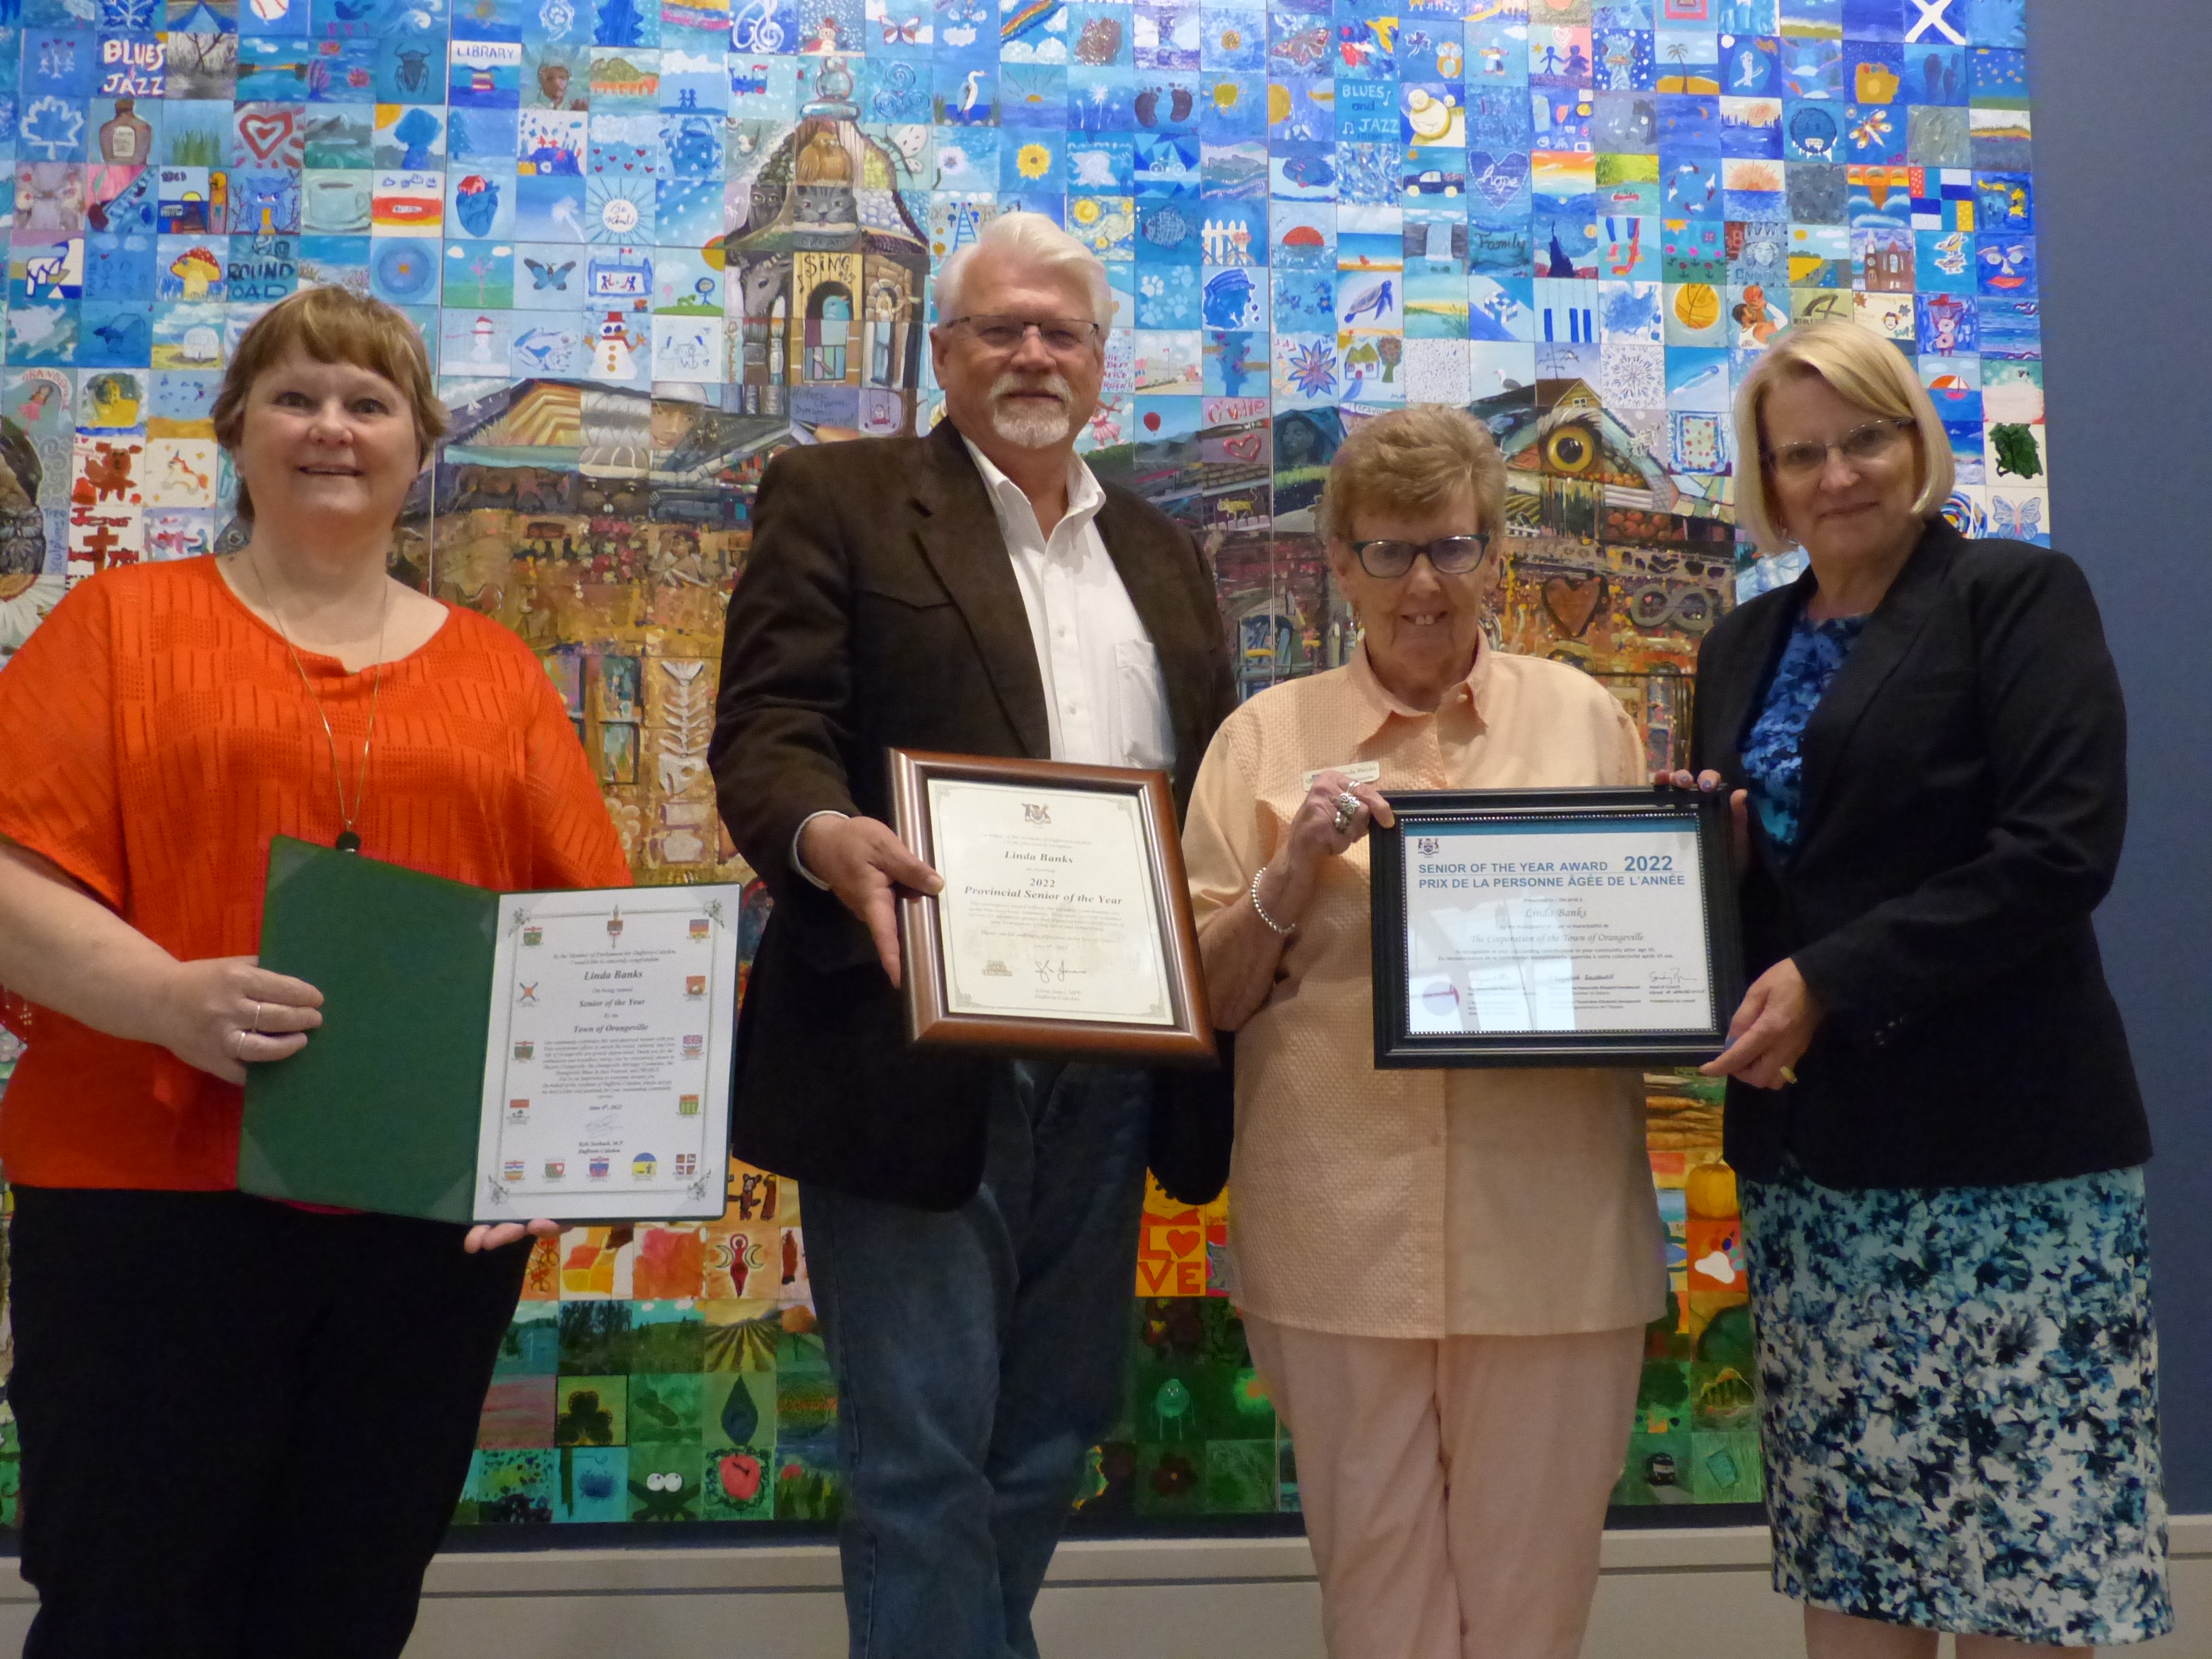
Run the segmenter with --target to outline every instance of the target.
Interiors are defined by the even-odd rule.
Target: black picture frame
[[[1370,830],[1375,1063],[1379,1069],[1554,1066],[1701,1065],[1725,1047],[1727,1026],[1744,994],[1744,975],[1729,807],[1723,794],[1651,787],[1384,792],[1396,820],[1392,830]],[[1519,821],[1535,830],[1566,823],[1583,829],[1611,819],[1625,827],[1694,824],[1704,905],[1704,951],[1713,1018],[1711,1026],[1693,1031],[1564,1031],[1417,1032],[1409,1029],[1410,968],[1407,943],[1407,837],[1431,826]]]

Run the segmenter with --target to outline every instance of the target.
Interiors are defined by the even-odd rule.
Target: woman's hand
[[[175,962],[157,988],[153,1038],[193,1067],[236,1085],[246,1081],[246,1065],[284,1059],[306,1046],[307,1034],[323,1024],[321,993],[304,981],[259,969],[252,956]]]
[[[319,991],[302,981],[260,969],[252,956],[179,962],[45,856],[0,837],[0,983],[33,1003],[53,1010],[108,1036],[164,1047],[190,1066],[231,1083],[245,1082],[247,1063],[278,1060],[298,1051],[321,1021]]]
[[[1804,1053],[1825,1018],[1825,1010],[1806,984],[1792,959],[1784,958],[1759,976],[1749,988],[1729,1028],[1729,1045],[1719,1056],[1699,1068],[1708,1077],[1733,1076],[1756,1088],[1775,1089],[1796,1080],[1792,1068]]]
[[[1256,896],[1267,920],[1243,900],[1211,915],[1199,934],[1200,951],[1214,1023],[1221,1030],[1237,1030],[1263,1006],[1271,994],[1288,933],[1299,922],[1310,902],[1324,861],[1341,855],[1376,823],[1391,828],[1395,819],[1386,799],[1372,785],[1355,784],[1337,770],[1318,773],[1294,812],[1277,855],[1259,874]],[[1340,798],[1348,795],[1357,800],[1358,808],[1339,826]]]
[[[1365,834],[1372,823],[1390,829],[1395,819],[1385,799],[1372,784],[1353,783],[1339,771],[1319,772],[1294,814],[1275,866],[1294,880],[1310,880],[1325,858],[1340,855]],[[1357,799],[1359,806],[1348,820],[1339,825],[1340,798],[1348,794]]]
[[[1395,818],[1382,793],[1370,784],[1355,784],[1339,771],[1329,770],[1318,773],[1291,817],[1281,849],[1260,876],[1260,900],[1267,915],[1279,927],[1294,927],[1310,903],[1323,861],[1343,854],[1376,823],[1389,829]],[[1358,807],[1339,825],[1340,808],[1347,795],[1357,800]]]
[[[1747,817],[1747,792],[1739,787],[1729,796],[1732,824],[1730,844],[1732,861],[1739,873],[1749,866],[1750,843]],[[1655,773],[1652,780],[1656,787],[1714,793],[1722,788],[1724,781],[1717,772],[1708,769],[1693,775],[1686,770],[1667,771],[1662,769]]]
[[[1735,1077],[1756,1088],[1776,1089],[1795,1081],[1794,1065],[1805,1051],[1826,1015],[1791,960],[1785,958],[1761,975],[1749,988],[1729,1024],[1727,1047],[1720,1055],[1699,1068],[1702,1075]],[[1729,795],[1732,860],[1739,872],[1748,865],[1750,855],[1747,791],[1739,788]],[[1708,769],[1693,775],[1686,770],[1655,772],[1653,781],[1656,787],[1714,793],[1724,787],[1719,773]]]
[[[502,1249],[526,1237],[536,1238],[556,1237],[562,1231],[561,1224],[549,1218],[538,1218],[527,1223],[481,1224],[471,1227],[464,1240],[464,1250],[471,1253]]]

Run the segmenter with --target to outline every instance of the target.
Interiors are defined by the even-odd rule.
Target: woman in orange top
[[[22,1571],[42,1597],[27,1651],[77,1655],[399,1654],[413,1624],[422,1577],[465,1480],[482,1398],[526,1266],[517,1229],[484,1230],[280,1205],[234,1190],[246,1068],[297,1052],[320,1021],[315,988],[255,966],[268,845],[281,833],[497,890],[626,884],[627,866],[562,702],[530,651],[497,624],[403,587],[385,569],[402,500],[446,426],[420,339],[385,305],[325,287],[282,301],[246,332],[215,405],[216,434],[234,456],[250,543],[234,556],[113,568],[76,587],[0,674],[0,982],[26,1048],[0,1110],[0,1156],[15,1193],[12,1401],[22,1438]]]

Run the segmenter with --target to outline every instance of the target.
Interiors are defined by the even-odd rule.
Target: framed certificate
[[[899,912],[908,1030],[915,1042],[1012,1053],[1096,1055],[1140,1063],[1211,1064],[1216,1053],[1170,795],[1163,773],[892,750],[890,761],[896,825],[902,840],[945,878],[938,896],[902,895]]]
[[[1718,1054],[1744,988],[1725,800],[1721,795],[1625,787],[1514,791],[1389,792],[1396,827],[1371,831],[1375,1053],[1377,1067],[1701,1063]]]

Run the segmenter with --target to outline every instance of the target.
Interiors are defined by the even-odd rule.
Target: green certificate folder
[[[500,894],[282,836],[271,842],[260,953],[263,967],[304,980],[322,992],[324,1023],[295,1056],[250,1067],[237,1172],[240,1189],[263,1196],[457,1223],[550,1218],[574,1222],[718,1217],[723,1212],[741,888],[726,884]]]
[[[259,959],[264,968],[304,980],[324,993],[324,1023],[296,1055],[251,1067],[238,1168],[240,1188],[259,1195],[453,1222],[471,1220],[501,895],[354,854],[280,836],[271,845]]]

